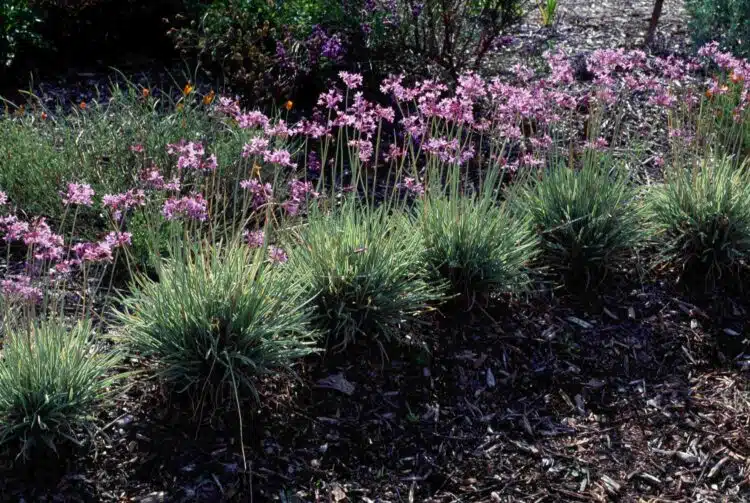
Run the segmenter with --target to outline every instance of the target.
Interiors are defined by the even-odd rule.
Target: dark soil
[[[105,416],[93,449],[64,453],[19,468],[5,455],[0,472],[0,497],[3,501],[206,502],[224,501],[345,502],[750,501],[750,348],[747,301],[743,295],[717,295],[699,300],[685,298],[674,285],[674,277],[645,281],[632,270],[628,280],[614,280],[584,302],[574,296],[542,294],[527,303],[486,305],[473,316],[459,312],[440,314],[418,333],[429,334],[425,349],[391,349],[387,361],[379,353],[356,350],[336,358],[310,358],[299,367],[297,378],[276,374],[259,383],[263,408],[247,405],[242,409],[244,460],[236,413],[194,419],[191,405],[170,398],[156,382],[139,373]],[[564,15],[555,30],[540,30],[531,19],[518,39],[536,55],[551,42],[578,50],[631,45],[646,28],[651,2],[575,2],[564,4]],[[667,2],[659,42],[661,48],[682,51],[685,47],[684,15],[679,3]],[[130,361],[128,370],[142,369],[148,362]]]
[[[236,413],[204,419],[202,428],[195,427],[190,405],[173,401],[152,381],[138,377],[101,421],[106,426],[87,455],[70,453],[23,470],[6,468],[0,480],[0,492],[7,501],[477,501],[741,501],[750,499],[750,351],[747,334],[747,305],[725,298],[698,306],[677,297],[665,284],[622,285],[620,294],[598,297],[597,307],[586,307],[574,298],[549,298],[529,304],[486,306],[482,315],[435,316],[430,332],[429,351],[392,349],[385,363],[377,352],[353,352],[335,359],[310,358],[299,370],[298,377],[272,376],[261,383],[263,409],[243,408],[246,465],[242,457]]]

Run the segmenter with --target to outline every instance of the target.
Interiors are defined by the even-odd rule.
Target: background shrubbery
[[[716,40],[725,48],[740,56],[750,56],[750,0],[687,0],[685,5],[691,17],[690,29],[697,46]]]

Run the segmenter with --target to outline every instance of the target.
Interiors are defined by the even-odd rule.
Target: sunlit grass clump
[[[280,276],[278,266],[268,262],[265,249],[252,249],[245,244],[173,247],[169,258],[157,267],[157,281],[142,275],[135,282],[132,295],[124,299],[124,309],[118,316],[124,328],[125,339],[132,349],[155,361],[158,375],[177,392],[186,392],[198,403],[219,407],[249,397],[258,397],[255,378],[275,370],[290,368],[298,358],[310,353],[309,312],[298,281]]]
[[[406,322],[415,320],[436,301],[441,298],[441,289],[427,281],[427,271],[423,261],[422,244],[418,230],[412,226],[409,217],[397,211],[390,214],[385,208],[373,209],[348,202],[326,214],[317,211],[295,235],[296,248],[291,253],[285,272],[290,281],[299,280],[307,295],[314,296],[314,320],[317,327],[328,335],[328,347],[335,351],[342,350],[352,343],[363,340],[381,345],[401,341],[405,333],[403,327]]]
[[[648,217],[658,245],[661,260],[676,267],[686,279],[702,281],[708,289],[720,281],[732,278],[747,261],[750,254],[750,172],[746,163],[739,165],[729,158],[715,160],[707,160],[694,169],[674,167],[668,171],[665,182],[652,188],[648,194],[647,205]]]
[[[19,449],[18,456],[27,457],[48,449],[56,450],[61,444],[78,443],[81,433],[93,434],[97,411],[106,404],[117,377],[113,372],[120,359],[118,353],[104,351],[95,344],[90,322],[80,322],[69,330],[57,321],[41,321],[26,329],[15,329],[5,335],[0,363],[0,443]]]

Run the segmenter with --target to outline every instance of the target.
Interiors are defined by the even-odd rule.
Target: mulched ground
[[[385,362],[378,353],[355,350],[344,358],[311,358],[300,367],[297,379],[272,375],[261,384],[264,409],[243,408],[245,460],[242,456],[235,413],[204,419],[199,429],[191,419],[191,405],[175,401],[144,375],[133,376],[130,387],[101,421],[105,426],[86,454],[67,452],[20,470],[4,459],[0,477],[0,498],[4,501],[178,502],[199,501],[363,502],[750,501],[750,342],[747,338],[749,304],[742,295],[718,295],[712,299],[687,300],[669,278],[642,281],[634,274],[584,303],[575,297],[547,293],[526,304],[492,304],[473,317],[459,312],[436,317],[425,331],[429,349],[391,350]],[[599,47],[633,46],[646,28],[652,2],[562,2],[562,20],[554,30],[542,30],[531,20],[519,33],[519,47],[537,55],[552,43],[584,52]],[[659,48],[681,52],[686,46],[685,17],[679,2],[667,2],[660,30]],[[145,362],[132,361],[132,370],[143,366]]]
[[[7,501],[259,501],[308,502],[371,501],[470,502],[564,501],[750,501],[750,341],[744,338],[748,306],[726,299],[692,305],[662,284],[623,285],[616,289],[623,293],[583,304],[574,297],[552,298],[527,304],[491,305],[473,318],[459,313],[434,319],[429,342],[431,350],[391,351],[389,360],[357,350],[335,361],[312,358],[303,364],[297,379],[273,375],[261,384],[266,407],[260,411],[243,409],[246,464],[242,459],[235,413],[206,419],[199,430],[191,420],[190,405],[171,401],[154,382],[139,377],[102,421],[108,423],[96,441],[96,451],[83,456],[67,453],[43,466],[37,463],[25,473],[7,468],[0,479],[0,494]]]

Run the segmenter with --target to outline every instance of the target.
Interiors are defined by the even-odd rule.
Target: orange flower
[[[41,114],[41,118],[42,120],[46,120],[48,117],[47,113],[46,112],[42,112]]]
[[[706,97],[710,99],[713,97],[713,93],[709,88],[705,93]]]
[[[285,103],[284,108],[288,111],[290,111],[293,107],[293,101],[289,100]]]
[[[142,97],[144,98],[148,98],[150,95],[150,89],[148,88],[143,88],[142,91]]]
[[[19,117],[25,114],[25,105],[21,104],[14,112],[14,116],[15,115]]]
[[[79,105],[79,108],[82,110],[86,110],[87,106],[87,105],[85,101],[81,101]]]
[[[194,88],[192,84],[189,82],[184,86],[183,90],[183,94],[186,96],[193,92]]]
[[[176,105],[176,110],[178,111],[182,111],[184,108],[184,103],[181,102]]]
[[[215,93],[213,89],[208,93],[208,94],[204,96],[203,100],[203,104],[205,105],[209,105],[213,102],[215,97]]]

